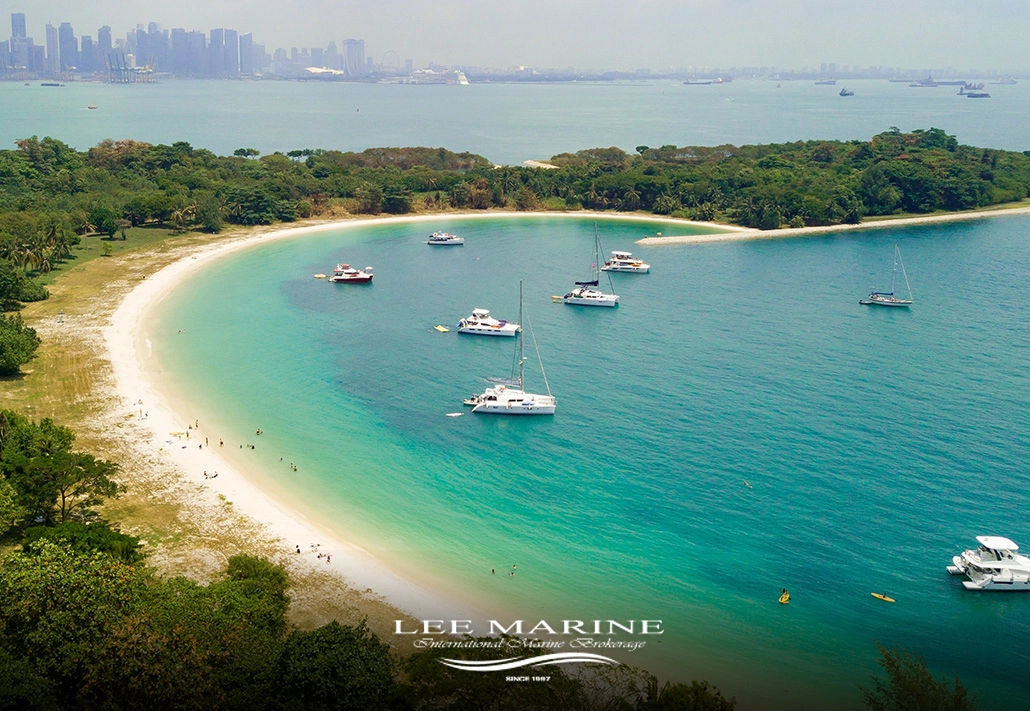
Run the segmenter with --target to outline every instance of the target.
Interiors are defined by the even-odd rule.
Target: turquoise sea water
[[[431,146],[478,153],[497,163],[510,164],[588,148],[616,146],[632,154],[637,146],[747,144],[816,139],[866,140],[894,125],[905,131],[940,127],[966,144],[1013,150],[1030,149],[1025,117],[1030,113],[1030,84],[988,85],[992,99],[971,100],[955,95],[955,87],[915,88],[878,79],[845,82],[856,96],[839,98],[840,86],[816,86],[812,82],[736,81],[722,85],[686,86],[677,81],[540,84],[475,84],[468,86],[429,86],[267,81],[254,82],[171,80],[151,85],[71,83],[63,87],[40,87],[38,83],[0,82],[0,147],[11,148],[16,138],[51,135],[83,151],[107,138],[167,143],[183,140],[225,156],[244,146],[266,153],[312,148],[358,151],[377,146]]]
[[[352,227],[262,246],[210,266],[178,291],[147,328],[166,375],[187,393],[199,418],[220,428],[228,445],[253,441],[256,426],[265,431],[251,457],[271,486],[305,510],[339,527],[404,574],[505,615],[531,619],[662,619],[667,633],[641,650],[610,655],[681,680],[708,678],[747,708],[776,707],[788,698],[800,708],[855,707],[860,686],[876,673],[877,643],[922,653],[936,674],[956,673],[993,709],[1012,704],[1026,692],[1030,595],[970,594],[943,567],[978,534],[996,533],[1029,545],[1027,462],[1030,458],[1030,383],[1025,372],[1030,335],[1023,306],[1030,297],[1030,219],[1019,217],[780,240],[643,248],[631,241],[655,232],[683,233],[678,225],[602,220],[596,225],[605,249],[629,249],[653,264],[651,275],[614,274],[619,309],[578,309],[550,302],[591,270],[594,222],[579,218],[526,216]],[[446,417],[489,376],[508,373],[511,341],[437,333],[433,324],[453,324],[477,305],[515,319],[519,279],[525,280],[525,305],[558,408],[554,418]],[[869,290],[888,286],[895,242],[901,247],[916,300],[910,311],[859,306]],[[332,285],[310,277],[341,261],[376,267],[372,286]],[[436,228],[464,235],[463,248],[430,248],[423,241]],[[527,385],[538,392],[544,385],[528,339]],[[794,595],[789,607],[775,602],[782,586]],[[893,606],[871,598],[874,590],[895,597]]]

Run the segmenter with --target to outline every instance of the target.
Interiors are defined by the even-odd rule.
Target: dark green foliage
[[[641,711],[733,711],[736,707],[735,699],[726,699],[717,688],[705,681],[694,681],[689,684],[679,683],[667,683],[659,689],[657,679],[652,679],[648,689],[647,698],[636,707]]]
[[[59,707],[54,692],[54,684],[36,671],[27,659],[15,656],[0,646],[0,711],[58,711]]]
[[[31,553],[37,541],[48,540],[69,546],[73,551],[84,553],[95,551],[105,553],[125,563],[133,564],[142,561],[143,557],[139,550],[139,539],[112,528],[101,520],[87,524],[75,521],[66,521],[53,526],[33,526],[26,529],[22,537],[24,549]]]
[[[18,314],[11,316],[0,316],[0,376],[12,375],[19,372],[20,367],[30,361],[34,356],[40,342],[35,330],[25,325]]]
[[[922,658],[915,656],[904,650],[891,650],[880,647],[879,664],[885,669],[887,680],[873,679],[873,687],[861,690],[865,707],[871,711],[975,711],[978,707],[974,698],[969,695],[957,677],[950,684],[946,678],[935,679]]]
[[[75,436],[68,428],[57,425],[47,418],[37,424],[11,411],[0,411],[0,478],[13,489],[17,506],[34,521],[50,524],[71,519],[92,520],[97,518],[95,508],[106,498],[116,497],[122,488],[114,479],[118,469],[117,464],[97,459],[89,454],[70,451]]]
[[[285,641],[279,663],[280,680],[277,686],[283,707],[331,709],[360,711],[386,707],[394,689],[393,666],[388,646],[371,633],[363,623],[356,627],[345,626],[332,622],[311,632],[294,631]]]

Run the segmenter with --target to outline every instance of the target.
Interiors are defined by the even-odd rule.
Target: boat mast
[[[903,261],[900,254],[900,249],[896,243],[896,261],[895,268],[899,262],[900,263],[905,281],[909,300],[913,299],[912,298],[912,292],[907,276],[907,272],[904,266]],[[893,289],[893,283],[892,285],[892,291]]]
[[[599,237],[597,231],[597,224],[595,220],[594,226],[595,248],[594,275],[596,284],[599,279],[600,267],[600,250]],[[610,271],[605,273],[609,281],[610,291],[614,296],[614,287]]]
[[[518,334],[519,348],[518,364],[519,372],[518,382],[519,388],[524,390],[524,340],[521,333]],[[520,328],[523,328],[524,321],[523,314],[523,282],[521,279],[519,292],[520,296],[519,319]]]

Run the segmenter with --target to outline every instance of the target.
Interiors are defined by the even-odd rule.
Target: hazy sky
[[[365,39],[367,55],[379,63],[388,52],[396,65],[410,57],[418,67],[430,62],[498,67],[522,65],[547,68],[620,69],[747,65],[816,68],[823,62],[927,68],[948,66],[1013,71],[1030,69],[1030,1],[1021,0],[506,0],[157,0],[0,0],[0,39],[9,36],[9,13],[25,12],[28,33],[42,43],[44,25],[70,21],[77,35],[95,35],[98,27],[108,23],[117,38],[136,25],[155,21],[164,29],[179,27],[201,31],[223,26],[252,34],[269,52],[278,47],[319,47],[348,38]]]

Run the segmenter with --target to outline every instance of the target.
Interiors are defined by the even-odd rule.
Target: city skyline
[[[339,46],[345,38],[363,38],[371,61],[401,66],[408,58],[416,65],[569,68],[597,71],[672,70],[693,67],[771,66],[805,69],[831,62],[840,66],[955,67],[993,71],[1022,71],[1030,67],[1030,49],[1023,40],[1030,25],[1030,12],[1012,12],[1013,3],[1003,0],[984,0],[972,10],[959,0],[873,0],[857,5],[839,0],[780,0],[774,3],[757,0],[696,0],[687,7],[673,0],[637,0],[632,2],[524,0],[515,8],[466,0],[438,0],[431,4],[400,0],[383,0],[378,3],[319,0],[223,0],[217,3],[184,0],[171,6],[155,0],[96,0],[87,6],[65,0],[0,1],[2,16],[24,12],[29,36],[41,42],[46,24],[70,23],[77,36],[96,35],[98,27],[110,25],[116,40],[138,25],[206,32],[218,28],[232,28],[267,46],[266,50]]]

